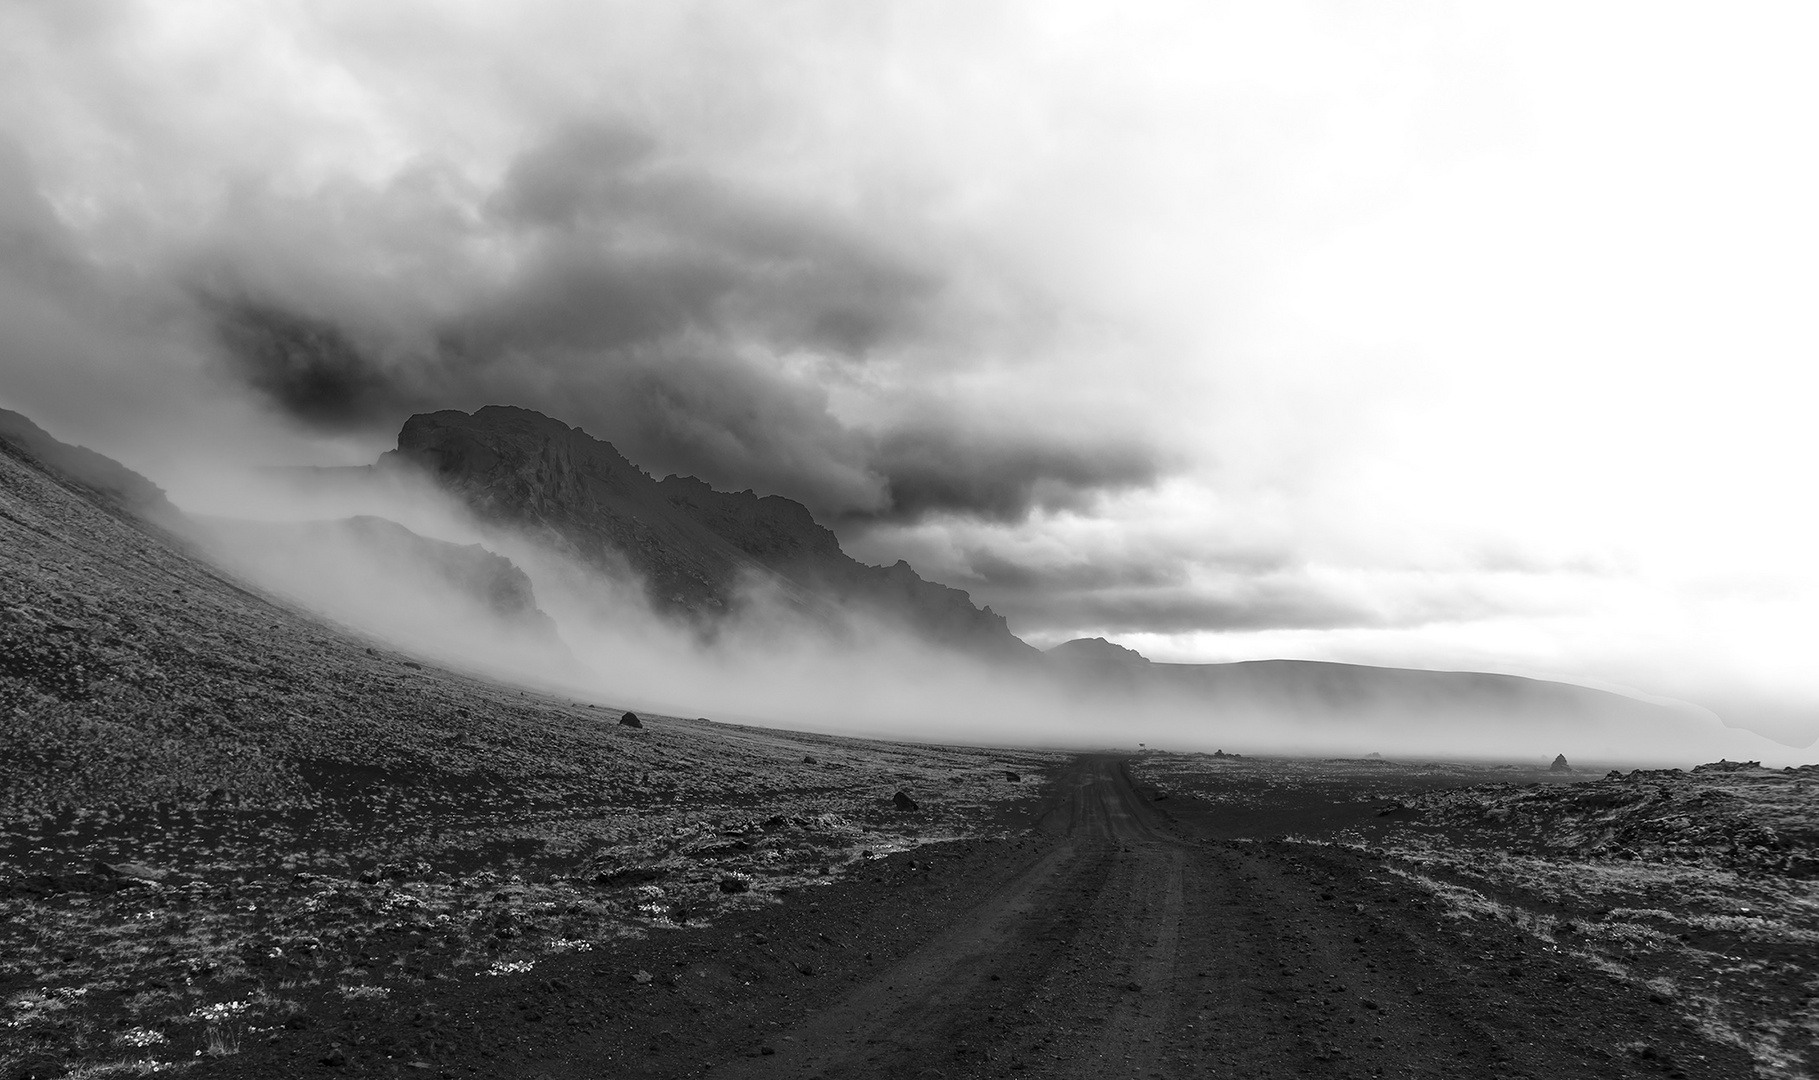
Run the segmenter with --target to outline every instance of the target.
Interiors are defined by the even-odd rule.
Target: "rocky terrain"
[[[1424,891],[1435,915],[1466,933],[1518,941],[1514,952],[1488,951],[1482,959],[1514,980],[1532,978],[1533,956],[1567,957],[1626,986],[1704,1038],[1747,1051],[1757,1077],[1805,1077],[1819,1064],[1819,765],[1770,770],[1751,763],[1715,762],[1692,769],[1634,770],[1595,778],[1538,766],[1529,773],[1476,766],[1363,760],[1289,763],[1154,757],[1145,759],[1138,775],[1163,805],[1234,822],[1256,814],[1274,815],[1288,840],[1321,851],[1363,853],[1400,881]]]

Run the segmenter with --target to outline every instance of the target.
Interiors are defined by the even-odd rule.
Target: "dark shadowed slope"
[[[891,621],[942,645],[990,656],[1035,656],[1034,651],[1011,634],[1003,617],[974,607],[966,593],[920,578],[905,562],[884,568],[861,564],[844,553],[832,532],[817,524],[803,505],[778,496],[719,492],[698,479],[673,476],[658,482],[624,458],[612,445],[530,410],[490,405],[471,414],[449,411],[413,416],[400,432],[398,449],[382,458],[383,467],[422,469],[489,522],[529,530],[595,566],[612,571],[623,565],[642,577],[654,602],[698,617],[727,612],[747,587],[769,587],[804,611],[853,610]]]
[[[0,408],[0,438],[41,465],[131,511],[161,524],[173,524],[180,515],[167,500],[164,491],[144,477],[111,459],[84,447],[63,443],[21,414]]]

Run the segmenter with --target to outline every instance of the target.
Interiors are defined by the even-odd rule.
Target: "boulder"
[[[619,726],[634,728],[643,728],[642,722],[636,713],[628,711],[622,714],[618,722]]]
[[[919,805],[903,791],[899,790],[893,796],[893,804],[899,811],[914,811],[919,810]]]
[[[129,862],[113,864],[97,861],[94,865],[95,872],[111,877],[144,882],[164,882],[170,875],[169,871],[151,867],[141,863]]]

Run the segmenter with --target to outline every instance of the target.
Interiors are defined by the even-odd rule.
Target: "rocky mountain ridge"
[[[922,578],[904,561],[888,567],[866,565],[844,554],[835,535],[815,521],[805,506],[780,496],[718,491],[700,479],[672,475],[659,481],[626,459],[612,444],[529,409],[489,405],[470,414],[452,410],[413,416],[402,426],[397,447],[379,461],[380,472],[414,470],[426,475],[488,523],[521,529],[609,574],[628,569],[644,581],[652,605],[702,621],[732,610],[750,588],[769,589],[805,613],[862,615],[899,625],[931,641],[984,656],[1035,658],[1037,652],[1012,634],[1002,616],[974,606],[966,593]]]

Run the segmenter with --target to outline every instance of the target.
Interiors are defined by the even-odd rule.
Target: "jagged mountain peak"
[[[643,578],[654,604],[701,619],[729,611],[753,580],[769,581],[783,597],[806,610],[862,612],[901,625],[928,639],[970,651],[1030,656],[1036,652],[1015,637],[1002,617],[973,605],[967,593],[923,579],[904,561],[890,567],[867,566],[844,554],[834,533],[817,522],[806,506],[781,496],[716,490],[704,479],[673,475],[658,481],[624,457],[612,444],[530,409],[491,405],[469,414],[453,410],[411,416],[400,432],[398,449],[382,457],[383,468],[418,468],[465,501],[482,519],[539,532],[566,552],[606,569],[626,563]]]

